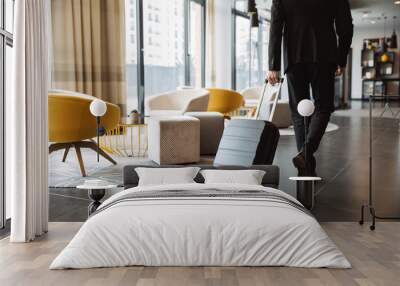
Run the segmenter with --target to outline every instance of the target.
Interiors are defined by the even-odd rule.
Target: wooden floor
[[[30,285],[28,286],[63,285],[73,286],[78,285],[126,285],[147,286],[164,285],[169,286],[192,285],[207,286],[224,285],[228,286],[297,285],[369,285],[380,285],[384,286],[399,285],[400,263],[400,222],[394,222],[379,223],[375,232],[369,231],[368,225],[360,226],[356,223],[341,222],[339,223],[323,223],[323,227],[344,253],[353,265],[353,269],[347,270],[323,269],[305,269],[274,267],[267,268],[261,267],[187,267],[161,268],[155,267],[136,267],[101,269],[52,271],[48,270],[49,264],[68,242],[80,227],[82,223],[51,223],[49,233],[45,236],[30,244],[10,244],[7,238],[0,241],[0,285],[5,286]]]

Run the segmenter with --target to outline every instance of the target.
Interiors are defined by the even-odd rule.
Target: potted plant
[[[140,119],[140,115],[138,111],[137,110],[133,110],[129,113],[128,118],[128,122],[126,123],[131,124],[138,124]]]

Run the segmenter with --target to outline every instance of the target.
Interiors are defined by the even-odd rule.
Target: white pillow
[[[219,183],[236,184],[257,185],[261,185],[263,177],[266,173],[265,171],[257,170],[202,170],[201,173],[205,180],[205,184]]]
[[[195,167],[171,168],[153,168],[139,167],[134,169],[138,175],[139,179],[138,186],[162,185],[175,184],[180,184],[195,183],[194,179],[197,175],[200,169],[201,168]]]

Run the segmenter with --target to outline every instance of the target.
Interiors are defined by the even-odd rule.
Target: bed
[[[201,174],[196,175],[196,183],[146,186],[138,186],[139,178],[136,171],[138,166],[126,166],[124,170],[124,184],[126,189],[106,200],[84,224],[69,244],[50,265],[50,269],[75,269],[100,267],[145,266],[282,266],[316,268],[324,267],[335,268],[351,268],[350,264],[343,254],[330,239],[313,216],[294,198],[277,189],[279,184],[279,168],[275,166],[258,166],[246,169],[258,169],[266,172],[262,180],[262,185],[226,184],[205,184]],[[218,169],[243,169],[243,167],[218,167]],[[216,168],[211,166],[201,166],[202,170]]]

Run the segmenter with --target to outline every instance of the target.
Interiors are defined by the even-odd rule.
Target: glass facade
[[[11,33],[13,33],[13,29],[14,11],[14,0],[5,0],[5,30]]]
[[[236,17],[235,34],[235,74],[236,78],[235,80],[236,84],[235,89],[239,91],[249,86],[250,74],[250,54],[251,50],[250,41],[250,19],[243,17]]]
[[[5,157],[4,159],[5,151],[5,103],[6,96],[11,92],[11,77],[13,61],[12,53],[13,39],[13,34],[14,0],[0,0],[0,228],[4,227],[6,219],[10,218],[10,194],[6,193],[5,186],[5,178],[4,174],[5,170]]]
[[[125,3],[125,45],[126,76],[126,98],[127,112],[129,113],[133,110],[138,110],[138,76],[137,67],[138,63],[137,44],[137,33],[138,35],[136,18],[137,16],[137,0],[126,0]]]
[[[186,85],[201,87],[204,83],[204,29],[205,1],[193,0],[125,0],[126,54],[127,112],[134,110],[141,110],[144,97],[176,89],[177,87]],[[143,78],[139,75],[143,72]]]
[[[189,58],[190,78],[189,85],[198,88],[202,87],[204,80],[204,55],[205,51],[203,50],[204,36],[204,12],[202,4],[194,1],[190,1],[189,19],[190,19],[189,26],[190,24],[189,51]]]
[[[259,27],[250,27],[250,18],[247,14],[247,1],[236,0],[233,11],[234,35],[234,62],[232,76],[233,74],[233,88],[240,91],[249,87],[262,85],[268,68],[268,52],[269,30],[269,23],[266,19],[260,18],[260,22]]]
[[[176,87],[185,85],[185,5],[184,0],[172,0],[168,1],[162,0],[143,0],[143,32],[145,78],[145,95],[148,96],[176,89]]]

